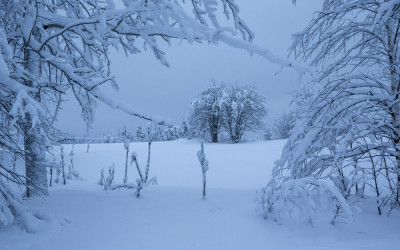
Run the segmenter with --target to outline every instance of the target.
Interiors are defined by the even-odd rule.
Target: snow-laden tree
[[[258,94],[256,87],[234,85],[226,83],[214,83],[214,84],[198,95],[191,103],[192,110],[189,121],[192,129],[196,130],[197,136],[204,137],[210,137],[213,142],[218,142],[221,132],[226,132],[229,136],[232,142],[239,143],[242,137],[245,132],[254,131],[260,128],[263,124],[263,120],[267,112],[265,98]]]
[[[146,141],[146,134],[144,133],[141,125],[140,124],[137,128],[136,133],[136,137],[135,139],[140,142],[142,142]]]
[[[189,136],[189,129],[186,121],[184,120],[183,120],[179,129],[179,137],[182,138],[188,138]]]
[[[358,196],[371,196],[375,198],[379,215],[386,208],[391,209],[399,205],[400,179],[400,50],[399,42],[400,18],[400,3],[396,0],[376,0],[372,1],[356,0],[325,0],[321,11],[317,13],[304,31],[295,35],[292,51],[296,56],[308,61],[319,69],[313,81],[305,87],[314,90],[313,95],[309,96],[298,111],[299,117],[289,139],[285,145],[281,159],[276,162],[270,183],[263,189],[261,199],[265,216],[281,218],[285,215],[306,212],[310,221],[323,204],[331,204],[333,213],[332,222],[352,217],[351,210],[352,201]],[[331,201],[326,203],[323,199]]]
[[[275,120],[272,128],[273,134],[275,139],[285,139],[289,138],[290,134],[291,131],[295,123],[296,115],[295,113],[291,111],[292,112],[287,112],[283,114],[277,119]]]
[[[271,140],[272,138],[272,133],[271,128],[267,127],[264,132],[264,140]]]
[[[159,125],[155,124],[148,124],[147,128],[146,141],[150,142],[151,141],[161,141],[162,139],[162,129]]]
[[[104,143],[110,143],[111,141],[112,135],[112,131],[110,130],[108,130],[103,133],[104,139]]]
[[[1,116],[0,131],[0,150],[19,158],[24,157],[30,160],[34,159],[41,161],[43,158],[39,150],[34,152],[30,150],[25,150],[21,146],[21,138],[24,138],[26,143],[30,146],[44,142],[43,134],[47,134],[49,138],[51,130],[47,129],[52,122],[50,115],[51,111],[36,101],[35,90],[24,84],[24,82],[30,80],[32,77],[17,60],[15,52],[9,43],[5,27],[0,26],[0,97],[1,102],[0,109]],[[45,180],[31,176],[25,179],[25,175],[14,173],[18,176],[24,176],[24,183],[29,190],[29,187],[38,191],[46,193],[46,190],[41,188],[37,183]],[[38,140],[34,144],[29,142],[29,136],[31,128],[17,118],[30,119],[36,126],[34,135]],[[51,103],[50,96],[43,90],[43,99]],[[4,12],[0,3],[0,15],[3,19]],[[21,184],[20,180],[13,179],[16,183]],[[39,125],[39,118],[45,121]],[[44,168],[37,171],[43,173]],[[25,193],[29,197],[29,192]],[[9,170],[2,169],[7,172]]]
[[[15,79],[21,79],[24,73],[21,66],[16,63],[13,51],[8,44],[7,38],[4,29],[0,25],[0,151],[2,155],[0,159],[0,227],[12,224],[17,223],[27,231],[32,232],[36,231],[35,223],[31,223],[37,219],[45,219],[44,215],[27,207],[23,202],[19,193],[15,191],[13,185],[26,186],[35,186],[40,189],[36,184],[17,171],[16,166],[17,159],[24,157],[24,151],[20,144],[20,135],[25,133],[23,124],[16,122],[10,114],[21,115],[28,113],[32,116],[38,115],[38,113],[42,114],[43,109],[34,99],[30,94],[32,94],[32,89],[26,87]],[[12,105],[16,103],[20,103],[24,102],[25,106]],[[0,9],[0,15],[4,13]]]
[[[127,129],[125,125],[119,130],[118,135],[120,141],[123,142],[127,140],[127,141],[131,141],[133,140],[133,136],[131,132]]]
[[[255,131],[261,128],[264,123],[262,123],[267,113],[267,108],[264,97],[259,94],[256,87],[248,86],[241,86],[229,84],[226,84],[221,99],[222,122],[222,126],[229,134],[231,141],[235,143],[240,142],[244,133],[251,131]]]
[[[191,101],[190,105],[192,109],[189,119],[190,127],[196,131],[197,136],[203,137],[207,136],[211,137],[211,142],[218,142],[222,122],[221,101],[226,84],[223,83],[219,84],[215,83],[211,86],[198,95],[195,99]]]

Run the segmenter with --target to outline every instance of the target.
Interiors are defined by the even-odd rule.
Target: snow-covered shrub
[[[148,155],[146,167],[143,173],[142,169],[141,169],[137,160],[137,156],[136,152],[131,152],[131,166],[135,164],[139,177],[135,183],[127,183],[127,178],[124,178],[124,184],[113,184],[115,168],[113,163],[113,166],[109,168],[109,174],[107,178],[105,178],[104,173],[104,169],[101,170],[101,176],[98,182],[98,185],[103,185],[105,190],[113,190],[121,188],[136,189],[136,195],[139,199],[141,192],[141,190],[149,185],[157,184],[157,178],[155,177],[149,178],[150,163],[151,149],[151,141],[148,144]]]
[[[114,179],[115,167],[113,162],[113,165],[108,168],[108,174],[107,178],[105,178],[104,173],[104,169],[101,169],[101,176],[98,182],[98,185],[100,185],[104,187],[104,190],[108,190],[112,188],[112,186]]]
[[[109,167],[109,172],[108,170],[109,174],[108,176],[105,180],[105,184],[104,185],[105,189],[108,189],[112,184],[114,180],[115,167],[113,163],[112,167]]]
[[[151,147],[152,141],[148,142],[148,155],[146,167],[145,172],[142,171],[137,160],[137,156],[136,152],[132,152],[131,157],[131,166],[134,162],[135,163],[139,176],[139,177],[136,181],[136,195],[139,199],[141,190],[149,185],[157,184],[157,178],[153,177],[149,179],[150,161],[151,151]]]
[[[98,180],[98,185],[102,186],[105,185],[104,169],[105,168],[102,168],[100,172],[101,175],[99,181]]]
[[[200,163],[202,172],[203,193],[203,199],[205,198],[206,194],[206,181],[207,183],[206,174],[207,170],[208,172],[209,167],[209,163],[206,157],[204,150],[204,142],[202,142],[201,145],[201,150],[197,152],[197,157]]]
[[[271,182],[264,188],[259,191],[259,200],[262,207],[262,212],[265,218],[271,218],[275,221],[284,222],[295,218],[313,224],[316,219],[328,221],[333,224],[350,221],[353,217],[351,208],[344,196],[337,189],[337,188],[322,180],[318,180],[312,177],[304,177],[306,178],[292,179],[278,183],[276,182]],[[327,213],[328,218],[325,217]]]

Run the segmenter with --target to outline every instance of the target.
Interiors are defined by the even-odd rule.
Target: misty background
[[[265,96],[269,110],[266,119],[269,126],[283,113],[289,110],[289,105],[292,95],[299,83],[299,75],[295,70],[288,68],[281,70],[280,67],[258,56],[251,56],[247,51],[231,48],[223,44],[215,45],[204,43],[189,44],[185,41],[178,42],[174,41],[170,46],[164,46],[164,51],[171,66],[169,68],[161,65],[151,52],[139,47],[142,53],[126,57],[123,51],[112,51],[110,58],[112,62],[111,69],[119,85],[119,92],[108,86],[101,87],[110,96],[128,104],[146,115],[166,118],[172,123],[178,125],[188,116],[190,110],[189,103],[194,97],[206,88],[211,85],[211,81],[236,83],[240,85],[253,85],[257,87],[261,95]],[[295,7],[289,0],[236,0],[242,17],[255,34],[254,44],[267,49],[280,57],[287,58],[292,35],[306,27],[314,12],[321,8],[322,0],[300,0]],[[113,109],[98,101],[98,106],[95,113],[95,118],[89,133],[93,137],[102,137],[104,131],[118,129],[124,125],[133,132],[139,124],[146,126],[149,122]],[[87,131],[85,122],[81,118],[81,110],[74,97],[68,95],[61,111],[57,127],[62,130],[76,136],[85,136]]]

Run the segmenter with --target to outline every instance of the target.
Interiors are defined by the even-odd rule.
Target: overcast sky
[[[116,92],[110,88],[105,87],[109,95],[126,103],[145,114],[165,117],[170,119],[177,124],[187,117],[190,109],[188,105],[191,99],[211,84],[210,80],[230,82],[242,85],[255,85],[261,94],[266,97],[269,109],[267,120],[270,124],[281,114],[288,110],[292,92],[296,89],[298,82],[298,74],[293,70],[288,68],[279,73],[279,67],[258,56],[250,56],[247,52],[222,45],[196,44],[188,44],[184,41],[175,43],[165,49],[171,67],[162,67],[150,51],[126,57],[123,53],[113,52],[111,56],[112,64],[112,71],[118,82],[120,90]],[[255,34],[254,44],[267,49],[284,58],[287,57],[292,34],[302,30],[310,20],[314,12],[321,8],[322,0],[303,0],[297,1],[297,6],[293,6],[290,0],[235,0],[240,7],[242,17]],[[89,132],[93,136],[102,136],[103,132],[110,129],[116,130],[125,125],[133,132],[140,123],[145,126],[147,122],[112,109],[98,102],[93,129]],[[81,118],[81,111],[76,102],[72,98],[65,103],[59,119],[58,127],[65,131],[75,135],[82,136],[86,134],[86,127]]]

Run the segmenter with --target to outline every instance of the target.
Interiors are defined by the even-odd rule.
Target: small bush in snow
[[[105,189],[108,189],[112,184],[114,180],[115,167],[113,163],[112,167],[109,167],[109,174],[105,181],[105,186],[104,184]]]
[[[105,168],[102,168],[100,172],[101,172],[101,176],[98,182],[98,185],[102,186],[105,185],[104,169]]]
[[[139,199],[141,190],[151,184],[157,184],[157,180],[155,176],[149,179],[150,161],[151,146],[152,142],[150,142],[152,141],[148,142],[148,155],[146,167],[144,174],[141,169],[137,160],[137,154],[134,152],[132,152],[131,157],[131,166],[134,162],[135,163],[139,176],[139,177],[136,181],[136,195]]]
[[[114,179],[115,167],[113,162],[113,165],[109,167],[108,172],[109,175],[105,179],[104,173],[104,169],[101,169],[101,176],[99,182],[98,180],[98,185],[100,185],[104,187],[104,190],[108,190],[111,189]]]

